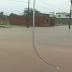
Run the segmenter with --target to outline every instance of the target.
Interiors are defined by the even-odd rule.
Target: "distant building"
[[[54,12],[50,12],[49,15],[49,17],[55,17],[55,13]]]
[[[49,14],[41,14],[44,16],[36,16],[35,19],[35,26],[44,27],[48,27],[56,25],[55,24],[55,18],[53,17],[49,17]],[[28,22],[27,21],[27,17],[25,16],[11,16],[9,19],[9,24],[12,25],[22,25],[26,26]],[[29,17],[29,26],[33,26],[33,17],[31,17],[33,16]]]
[[[42,13],[41,12],[41,16],[50,17],[55,17],[55,13],[53,12],[48,13],[50,14]]]
[[[70,13],[63,12],[60,12],[56,13],[56,18],[70,18]],[[72,15],[71,13],[71,17],[72,19]]]
[[[43,13],[41,13],[40,16],[42,16],[49,17],[49,14]]]

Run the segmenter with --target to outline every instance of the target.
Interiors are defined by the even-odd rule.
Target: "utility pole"
[[[6,20],[9,26],[9,22],[7,12],[6,13]]]
[[[30,0],[28,0],[28,10],[27,21],[27,28],[29,28],[29,10]]]
[[[70,11],[70,15],[69,26],[69,30],[70,28],[71,22],[71,18],[72,6],[72,0],[71,1]]]

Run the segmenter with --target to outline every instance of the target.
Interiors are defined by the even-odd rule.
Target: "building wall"
[[[58,18],[65,18],[65,14],[59,14],[60,13],[56,14],[57,19]],[[58,16],[60,15],[60,17]]]
[[[66,18],[70,18],[70,14],[64,13],[57,13],[56,16],[56,18]],[[72,14],[71,17],[72,19]],[[59,16],[60,16],[61,17],[59,17]]]
[[[40,17],[35,17],[35,26],[39,26],[43,27],[54,26],[55,22],[55,18],[44,17],[42,16]],[[12,25],[26,25],[28,23],[27,18],[28,17],[20,16],[12,16],[11,18],[10,16],[9,23]],[[33,17],[30,17],[29,20],[29,26],[32,26],[33,24]]]
[[[70,18],[70,14],[65,14],[65,18]],[[71,13],[71,17],[72,19],[72,15]]]

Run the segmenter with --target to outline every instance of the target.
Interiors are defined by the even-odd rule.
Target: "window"
[[[70,15],[66,15],[66,17],[70,17]]]
[[[58,15],[58,17],[61,17],[61,15]]]

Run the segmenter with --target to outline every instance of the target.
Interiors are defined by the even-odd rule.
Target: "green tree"
[[[5,12],[1,12],[0,14],[3,15],[4,13]]]
[[[0,19],[1,19],[5,20],[6,16],[5,18],[4,12],[0,12]]]
[[[12,13],[8,16],[10,17],[11,16],[18,16],[16,14]]]
[[[23,11],[23,16],[27,16],[28,14],[28,8],[25,8],[24,13]],[[35,9],[35,16],[40,16],[41,15],[40,11],[39,11]],[[33,9],[31,7],[29,10],[29,15],[32,16],[33,14]]]

